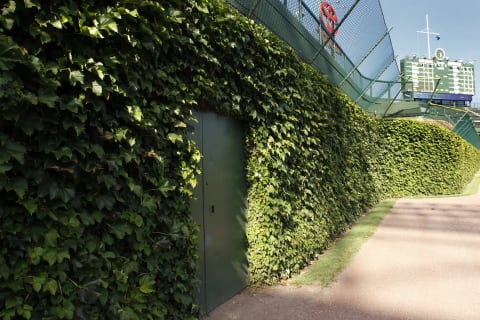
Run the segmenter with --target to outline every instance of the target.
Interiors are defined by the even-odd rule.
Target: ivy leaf
[[[23,304],[20,309],[17,309],[17,313],[21,316],[26,319],[31,319],[31,316],[33,308],[32,306],[27,304]]]
[[[28,189],[28,184],[26,179],[19,177],[13,180],[10,187],[17,195],[20,199],[22,199]]]
[[[114,131],[113,130],[113,134],[116,141],[121,141],[125,139],[126,139],[127,135],[129,130],[127,129],[118,129]]]
[[[6,2],[3,6],[1,14],[3,15],[7,15],[11,13],[14,13],[16,8],[16,4],[14,0],[9,0],[7,5]]]
[[[20,48],[17,44],[13,42],[11,38],[4,35],[0,35],[0,60],[1,64],[0,65],[1,69],[8,70],[7,64],[11,63],[19,62],[18,63],[24,62],[22,58],[23,53]],[[7,19],[11,21],[13,26],[13,19]],[[7,28],[8,30],[8,25]]]
[[[110,195],[106,194],[98,196],[95,200],[98,209],[106,209],[111,210],[116,202],[114,197]]]
[[[100,38],[100,39],[104,38],[99,29],[95,26],[82,26],[81,31],[84,34],[86,34],[94,38]]]
[[[136,215],[133,221],[136,226],[140,228],[141,227],[142,227],[144,223],[143,219],[140,215]]]
[[[140,279],[139,284],[140,284],[139,289],[142,293],[148,294],[156,291],[154,287],[155,285],[155,280],[153,276],[151,275],[145,275]]]
[[[92,90],[92,91],[95,95],[100,96],[102,95],[103,89],[101,85],[96,81],[93,81],[91,86]]]
[[[60,250],[62,251],[57,251],[56,260],[59,264],[60,263],[65,259],[70,259],[70,255],[68,250]]]
[[[208,7],[206,6],[201,6],[201,5],[197,3],[196,2],[195,7],[199,12],[206,14],[209,14],[210,13]]]
[[[46,92],[40,92],[37,96],[38,103],[40,103],[44,104],[50,108],[54,108],[55,106],[56,101],[58,100],[58,96],[54,94]]]
[[[40,292],[41,289],[43,285],[46,281],[47,277],[47,273],[43,272],[38,276],[34,276],[32,280],[32,287],[36,292]]]
[[[105,30],[112,31],[116,33],[118,33],[118,27],[116,22],[112,18],[105,16],[100,16],[98,20],[97,28],[98,28],[101,30]]]
[[[46,282],[43,286],[43,292],[44,292],[48,291],[51,295],[55,295],[56,291],[57,293],[58,286],[57,281],[53,280],[55,279],[50,279],[46,281]]]
[[[63,27],[62,23],[60,22],[62,21],[56,20],[54,21],[50,21],[49,23],[54,27],[58,29],[62,29]]]
[[[9,140],[5,143],[4,150],[5,154],[16,159],[19,163],[23,164],[24,162],[24,156],[26,152],[26,149],[22,144]]]
[[[171,9],[168,13],[169,13],[169,18],[174,22],[178,23],[182,23],[186,18],[182,11],[178,10]]]
[[[36,247],[34,248],[28,252],[28,255],[32,264],[35,265],[37,265],[40,261],[44,251],[44,248],[40,247]]]
[[[72,70],[69,74],[69,79],[71,84],[74,85],[77,83],[83,84],[84,82],[84,75],[81,71],[77,70],[73,71]]]
[[[102,252],[101,254],[104,259],[114,259],[116,256],[114,252],[110,251],[104,251],[106,252]]]
[[[94,144],[90,146],[90,150],[94,152],[97,156],[98,158],[102,158],[104,156],[105,152],[102,146],[98,144]]]
[[[42,255],[42,259],[48,262],[49,266],[53,266],[57,260],[57,254],[56,250],[52,249],[48,249],[44,251]]]
[[[122,239],[126,236],[124,235],[128,235],[132,233],[132,229],[129,225],[125,224],[119,224],[121,225],[116,225],[111,228],[112,231],[118,239]]]
[[[60,236],[57,230],[53,229],[51,230],[50,230],[44,235],[45,241],[45,243],[47,246],[56,247],[57,243],[57,241]]]
[[[4,18],[2,22],[3,22],[4,27],[8,30],[10,30],[12,28],[14,23],[14,19],[8,18]]]
[[[132,106],[127,106],[127,111],[128,109],[129,113],[134,119],[138,121],[142,121],[143,117],[143,115],[142,111],[140,107],[136,105],[130,105]]]
[[[10,309],[17,306],[18,302],[19,302],[17,297],[9,297],[5,300],[5,304],[6,309]]]
[[[127,183],[130,190],[131,191],[136,195],[139,196],[142,194],[142,189],[141,185],[137,184],[136,184],[132,181],[128,181]]]
[[[12,169],[14,167],[11,165],[7,165],[3,164],[1,165],[0,166],[0,174],[4,174],[8,171]]]
[[[71,159],[72,157],[72,152],[71,148],[67,147],[63,147],[59,150],[54,150],[53,152],[57,160],[61,159],[62,157],[66,157],[67,159]]]
[[[75,310],[75,307],[72,302],[69,301],[64,298],[62,302],[62,305],[56,308],[55,309],[57,318],[60,319],[73,319],[74,314]]]
[[[153,197],[146,194],[142,196],[142,206],[149,209],[151,211],[153,211],[157,209],[157,200]],[[139,227],[141,226],[136,223]],[[143,219],[142,222],[143,224]]]
[[[177,142],[181,142],[179,143],[183,142],[183,136],[179,134],[175,133],[169,133],[167,136],[168,140],[169,140],[173,143],[175,144]]]
[[[78,218],[74,216],[75,217],[71,217],[68,219],[67,226],[69,226],[75,228],[79,227],[81,224]]]
[[[34,7],[41,8],[41,7],[36,1],[28,0],[24,0],[25,6],[27,8],[32,8]]]
[[[159,183],[159,188],[158,190],[165,196],[167,196],[169,192],[175,190],[175,186],[170,183],[167,179],[164,179],[160,185]]]
[[[122,309],[122,312],[120,317],[119,320],[141,320],[135,312],[131,307],[126,307]]]
[[[49,189],[49,195],[52,200],[57,198],[61,199],[65,204],[75,197],[75,190],[71,188],[68,188],[60,186],[55,182],[54,182],[50,184]]]
[[[119,11],[121,11],[135,18],[136,18],[140,15],[139,14],[137,10],[138,9],[130,10],[126,8],[119,8]]]

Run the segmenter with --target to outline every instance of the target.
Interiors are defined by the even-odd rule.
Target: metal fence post
[[[361,94],[355,101],[357,103],[365,94],[373,85],[380,77],[390,66],[393,62],[395,62],[397,57],[395,56],[377,75],[373,80],[372,78],[370,83]],[[377,99],[379,98],[381,97],[377,97]]]
[[[332,31],[328,36],[326,40],[322,45],[320,49],[318,50],[310,61],[310,64],[314,63],[313,62],[318,56],[323,49],[324,51],[325,46],[329,43],[333,36],[348,17],[356,6],[360,1],[361,0],[356,0],[354,4],[353,4],[345,15],[335,28]],[[320,25],[321,30],[322,29],[323,25]]]
[[[370,49],[363,57],[354,67],[344,78],[339,84],[340,87],[359,67],[368,57],[378,46],[383,40],[389,34],[392,29],[392,27],[390,27],[383,35]]]
[[[256,9],[259,4],[262,0],[257,0],[253,6],[251,8],[248,13],[248,18],[251,18],[252,15]]]

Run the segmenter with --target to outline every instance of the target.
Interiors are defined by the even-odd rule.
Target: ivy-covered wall
[[[192,84],[185,56],[187,37],[182,35],[186,26],[185,10],[191,10],[190,17],[208,15],[186,2],[175,11],[176,2],[138,1],[2,1],[0,24],[0,319],[196,319],[199,311],[194,307],[196,282],[196,228],[192,221],[189,203],[199,155],[193,143],[184,137],[192,106],[201,89]]]
[[[378,121],[379,145],[377,157],[377,163],[374,173],[378,189],[383,197],[395,197],[421,195],[459,194],[479,169],[479,151],[471,145],[448,129],[436,125],[401,119],[396,120],[384,120]]]
[[[376,191],[371,169],[377,136],[375,119],[367,115],[331,86],[316,72],[305,67],[298,70],[299,76],[296,82],[302,91],[302,98],[280,117],[269,120],[268,124],[253,128],[247,140],[248,152],[247,178],[250,185],[247,234],[249,241],[249,266],[253,282],[270,283],[286,278],[301,268],[328,245],[334,236],[344,231],[367,208],[375,203],[381,195]]]
[[[300,61],[293,51],[260,26],[217,0],[113,1],[74,0],[60,1],[26,0],[3,2],[0,17],[0,315],[1,319],[198,319],[199,310],[195,303],[197,250],[196,228],[190,215],[190,201],[200,154],[188,136],[192,110],[210,110],[242,119],[248,126],[246,142],[249,209],[247,226],[251,280],[258,283],[273,283],[296,272],[328,245],[332,238],[345,230],[360,214],[385,196],[457,193],[479,168],[479,152],[447,130],[409,121],[381,121],[367,115],[314,69]]]

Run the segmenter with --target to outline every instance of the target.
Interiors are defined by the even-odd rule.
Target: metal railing
[[[338,86],[354,101],[365,110],[378,116],[423,117],[449,122],[452,130],[476,147],[480,149],[480,140],[471,120],[470,115],[458,109],[429,104],[414,103],[409,105],[402,105],[403,101],[397,101],[401,91],[401,76],[396,60],[389,32],[387,28],[379,0],[332,0],[328,1],[314,0],[226,0],[247,16],[264,25],[296,51],[304,61],[311,64],[324,73],[332,83]]]
[[[327,76],[332,83],[338,86],[358,104],[367,111],[376,104],[384,103],[385,99],[394,99],[400,90],[400,75],[389,33],[385,23],[379,0],[333,0],[329,1],[311,0],[227,0],[249,17],[256,20],[264,25],[290,46],[296,50],[300,57],[320,70]]]

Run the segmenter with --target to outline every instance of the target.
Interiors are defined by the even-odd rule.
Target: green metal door
[[[201,289],[198,296],[204,312],[208,312],[234,295],[247,285],[247,276],[248,270],[246,252],[246,240],[245,229],[247,205],[246,196],[244,151],[244,136],[241,124],[233,119],[212,113],[195,113],[198,122],[195,129],[195,140],[202,154],[202,174],[198,179],[198,185],[195,191],[195,200],[192,204],[193,215],[200,228],[199,240],[200,272]]]

